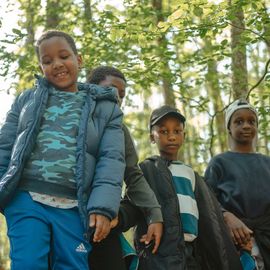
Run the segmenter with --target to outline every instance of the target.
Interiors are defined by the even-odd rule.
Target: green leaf
[[[227,39],[223,39],[225,40],[222,40],[221,44],[222,46],[226,46],[228,44],[228,40]]]
[[[197,17],[201,17],[203,14],[203,9],[197,6],[194,8],[194,13]]]
[[[14,28],[12,30],[13,33],[21,37],[24,36],[21,31],[21,30]]]
[[[199,35],[201,38],[205,37],[205,36],[207,33],[208,29],[204,28],[199,31]]]
[[[251,4],[254,10],[258,10],[256,9],[258,8],[256,3],[253,1],[252,4]]]
[[[170,26],[171,25],[167,22],[159,22],[158,25],[158,29],[159,27],[161,32],[166,32]]]
[[[172,22],[171,23],[176,20],[180,19],[184,14],[182,7],[180,10],[180,8],[178,9],[174,12],[168,17],[168,22]]]

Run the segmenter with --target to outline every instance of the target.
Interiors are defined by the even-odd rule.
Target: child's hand
[[[239,249],[245,250],[250,253],[251,253],[253,245],[252,242],[252,240],[249,241],[245,244],[243,244],[239,246],[241,248]]]
[[[111,228],[110,223],[110,219],[105,216],[98,214],[91,214],[89,218],[89,226],[91,227],[95,227],[95,232],[93,238],[93,242],[99,242],[104,239],[106,238],[109,233]]]
[[[111,229],[116,227],[118,224],[118,215],[117,217],[113,219],[110,223],[110,225]]]
[[[247,244],[250,240],[251,238],[251,234],[254,232],[248,228],[242,221],[233,214],[229,212],[224,212],[223,214],[225,222],[229,228],[231,235],[235,244],[238,245],[243,245]]]
[[[152,250],[153,255],[157,250],[160,244],[160,242],[163,230],[163,224],[161,223],[153,223],[149,225],[148,228],[147,234],[143,235],[140,240],[140,242],[144,242],[147,246],[153,239],[154,241],[154,246]]]

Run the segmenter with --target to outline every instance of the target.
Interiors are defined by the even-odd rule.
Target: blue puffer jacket
[[[88,230],[88,215],[92,213],[102,214],[112,219],[117,215],[120,201],[122,181],[125,167],[124,160],[124,143],[123,134],[121,126],[122,117],[122,113],[117,104],[116,90],[112,88],[103,88],[95,85],[85,84],[78,84],[79,90],[88,90],[85,104],[82,111],[77,140],[76,172],[77,192],[79,211],[86,230]],[[17,97],[8,114],[5,122],[0,131],[0,208],[2,212],[6,205],[12,198],[17,189],[25,163],[32,151],[39,131],[42,116],[45,111],[49,92],[52,87],[46,79],[42,78],[38,78],[37,83],[34,89],[25,91]]]

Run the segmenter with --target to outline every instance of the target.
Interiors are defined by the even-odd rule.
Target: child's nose
[[[246,120],[243,124],[243,128],[250,128],[251,126],[251,124],[247,121]]]
[[[173,141],[175,140],[175,134],[173,133],[169,133],[168,136],[168,140]]]
[[[58,68],[63,66],[63,64],[61,60],[59,59],[55,59],[57,60],[54,60],[53,64],[53,68],[57,69]]]

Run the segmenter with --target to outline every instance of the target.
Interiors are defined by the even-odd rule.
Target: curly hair
[[[117,77],[125,81],[126,83],[126,79],[123,73],[119,70],[113,67],[109,66],[99,66],[91,71],[87,77],[87,82],[95,84],[99,84],[102,81],[106,79],[106,76],[112,76]]]
[[[40,55],[39,54],[39,48],[41,44],[44,40],[47,40],[54,37],[61,37],[65,39],[70,46],[75,55],[78,55],[78,52],[75,43],[74,39],[68,34],[62,31],[56,30],[49,30],[45,32],[39,37],[39,38],[36,43],[35,48],[36,53],[39,60]]]

